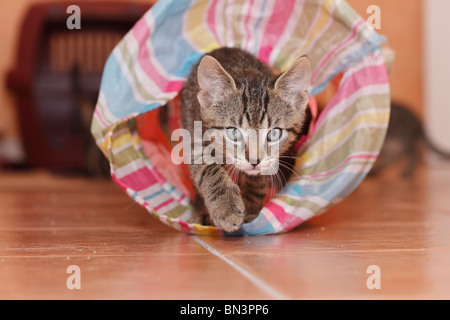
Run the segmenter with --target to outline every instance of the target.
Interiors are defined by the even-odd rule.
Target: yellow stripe
[[[215,40],[206,28],[204,27],[203,22],[204,15],[205,15],[208,3],[207,1],[197,1],[190,9],[187,13],[185,25],[185,29],[189,38],[193,44],[203,51],[208,52],[220,47],[220,46]]]
[[[340,0],[325,0],[322,4],[323,9],[328,13],[331,11],[331,7]]]
[[[131,139],[132,142],[134,146],[139,146],[141,143],[141,139],[139,135],[137,134],[136,134],[132,136]]]
[[[329,20],[334,18],[330,14],[330,9],[337,0],[324,0],[321,6],[317,8],[320,10],[320,14],[314,26],[311,30],[308,37],[303,44],[303,46],[297,51],[298,53],[296,54],[286,62],[281,71],[284,72],[295,60],[299,54],[303,54],[305,49],[309,47],[310,43],[317,38],[317,34],[318,34],[322,31],[329,21]]]
[[[125,132],[121,135],[117,137],[114,137],[113,141],[112,142],[112,148],[113,150],[117,149],[126,144],[132,141],[130,133],[128,131],[126,132]]]
[[[246,14],[247,13],[243,12],[244,2],[246,1],[238,0],[234,3],[233,18],[233,35],[234,47],[238,47],[241,46],[243,40],[244,34],[243,36],[244,31],[241,27],[241,24],[243,19],[245,20]]]
[[[192,225],[194,230],[197,233],[195,234],[208,235],[217,235],[221,233],[221,232],[216,229],[218,228],[211,226],[207,226],[193,223],[195,224]]]
[[[341,131],[325,139],[320,143],[313,148],[309,148],[300,158],[299,163],[308,163],[317,159],[324,153],[344,140],[349,135],[360,125],[364,124],[369,125],[387,125],[389,118],[389,112],[376,112],[378,113],[362,114],[354,118],[350,125],[346,127]]]

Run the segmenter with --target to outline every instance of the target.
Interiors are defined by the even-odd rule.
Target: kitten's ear
[[[224,69],[216,59],[211,56],[205,55],[200,62],[197,73],[198,81],[200,88],[198,95],[198,98],[201,105],[207,106],[211,105],[225,95],[234,92],[236,89],[236,85],[234,80]]]
[[[311,69],[309,60],[306,56],[302,56],[295,60],[293,64],[276,80],[274,88],[283,98],[293,105],[302,110],[306,105],[308,101],[308,95],[307,91],[310,85],[311,77]]]

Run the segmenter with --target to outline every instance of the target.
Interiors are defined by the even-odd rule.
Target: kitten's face
[[[242,79],[234,80],[220,65],[214,58],[207,56],[207,62],[204,57],[197,72],[201,90],[198,95],[205,128],[214,135],[216,148],[222,151],[221,155],[225,163],[229,164],[249,175],[271,175],[276,174],[278,170],[280,157],[295,143],[304,121],[307,102],[307,91],[310,79],[310,68],[307,58],[300,58],[283,74],[278,78],[255,79],[250,76]]]
[[[266,109],[260,101],[248,101],[245,105],[242,100],[245,89],[241,88],[236,95],[224,96],[223,104],[219,102],[217,108],[223,110],[233,110],[233,112],[215,112],[215,117],[206,121],[206,126],[215,136],[215,143],[219,145],[225,163],[232,164],[238,169],[250,175],[262,174],[267,175],[275,174],[278,170],[279,156],[285,153],[296,140],[303,124],[305,112],[292,107],[268,88],[264,89],[269,96]]]

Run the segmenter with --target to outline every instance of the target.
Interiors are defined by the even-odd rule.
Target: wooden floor
[[[366,179],[352,195],[330,211],[302,225],[289,233],[271,236],[230,238],[190,236],[167,227],[152,217],[110,181],[95,181],[78,178],[62,178],[43,172],[0,173],[0,299],[274,299],[389,299],[450,298],[450,168],[432,169],[421,168],[412,181],[404,181],[391,174],[373,179]],[[66,270],[71,264],[80,267],[81,289],[68,290],[66,282],[70,275]],[[367,289],[367,279],[378,275],[382,289]],[[367,273],[367,267],[377,265],[380,272],[376,274]]]

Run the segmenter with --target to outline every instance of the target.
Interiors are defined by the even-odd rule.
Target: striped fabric
[[[297,56],[307,53],[313,69],[311,95],[317,94],[339,73],[343,74],[337,93],[317,120],[311,136],[299,151],[296,165],[297,171],[285,187],[268,202],[254,221],[245,225],[230,235],[253,235],[286,232],[314,216],[322,213],[343,199],[356,188],[370,169],[382,146],[388,123],[390,102],[388,77],[380,48],[383,38],[367,28],[365,21],[344,1],[336,0],[160,0],[143,16],[114,49],[105,66],[99,97],[92,124],[92,133],[101,149],[110,160],[112,177],[133,199],[161,221],[179,230],[200,234],[224,234],[219,228],[191,223],[193,215],[192,201],[179,185],[170,183],[162,173],[164,161],[156,166],[149,160],[160,153],[157,147],[151,157],[145,153],[136,125],[137,116],[159,107],[177,96],[193,66],[206,52],[219,47],[238,47],[253,54],[277,70],[284,71]]]

